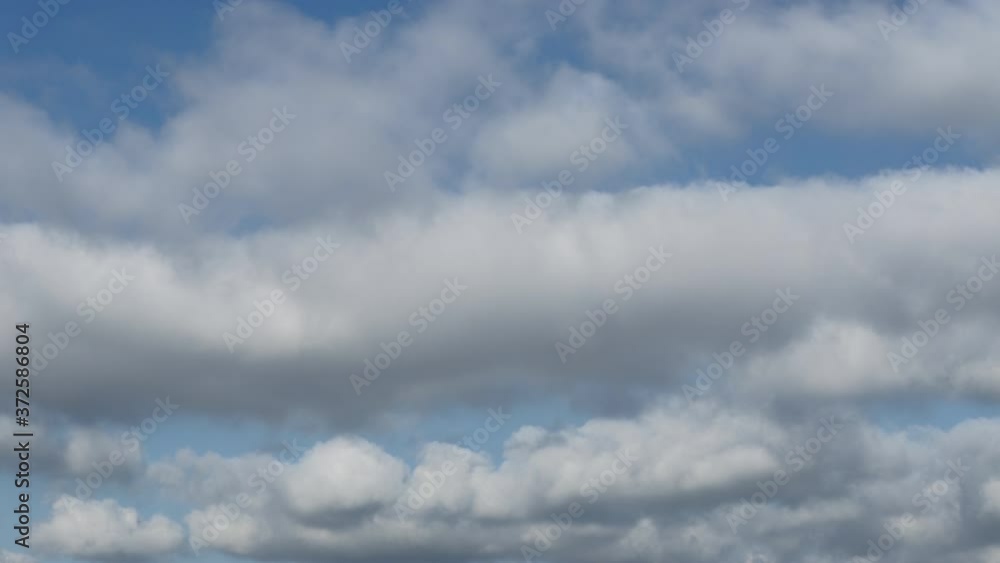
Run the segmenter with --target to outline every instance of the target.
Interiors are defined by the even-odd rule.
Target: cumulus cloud
[[[351,510],[382,503],[393,497],[397,487],[402,485],[405,468],[403,464],[367,443],[337,440],[313,448],[289,474],[286,488],[291,509],[305,516],[316,515],[329,510]]]
[[[555,432],[524,426],[506,442],[501,460],[445,444],[427,443],[417,465],[410,469],[372,443],[340,437],[316,444],[300,459],[271,472],[275,484],[257,492],[250,487],[191,512],[187,518],[191,540],[206,548],[252,557],[343,557],[362,560],[521,557],[524,547],[543,550],[547,559],[562,561],[631,561],[642,557],[742,563],[754,552],[768,560],[842,560],[865,553],[868,538],[876,540],[893,525],[907,538],[896,550],[912,561],[947,560],[962,545],[989,544],[989,528],[976,514],[980,488],[988,502],[995,483],[1000,449],[975,437],[998,429],[996,420],[970,420],[948,431],[888,432],[859,419],[852,413],[830,413],[790,426],[760,414],[706,402],[691,407],[678,397],[631,419],[597,419]],[[359,505],[370,509],[342,519],[317,519],[317,513],[350,509]],[[375,458],[383,461],[377,472],[396,471],[363,483],[374,474],[362,469]],[[790,535],[814,538],[810,543],[776,541]],[[300,491],[317,490],[305,512]],[[454,522],[461,522],[463,534],[454,534]],[[261,469],[279,459],[259,460]],[[313,471],[322,462],[332,470]]]
[[[71,497],[63,496],[54,503],[52,517],[39,525],[37,530],[38,544],[48,552],[76,558],[106,561],[125,559],[140,560],[154,558],[173,552],[182,544],[183,532],[178,524],[159,514],[143,519],[134,508],[121,507],[114,499],[78,501]]]

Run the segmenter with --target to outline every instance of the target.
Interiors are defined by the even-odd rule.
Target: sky
[[[1000,562],[1000,261],[998,22],[1000,6],[987,0],[610,2],[605,0],[99,2],[32,0],[0,4],[0,119],[6,134],[0,137],[0,316],[7,321],[0,356],[13,368],[24,357],[30,396],[26,428],[12,399],[0,411],[6,517],[0,563],[140,562],[555,563],[715,563]],[[18,544],[14,508],[30,493],[30,549]],[[30,429],[30,484],[18,485],[16,447]],[[27,350],[18,349],[19,323],[29,324]]]

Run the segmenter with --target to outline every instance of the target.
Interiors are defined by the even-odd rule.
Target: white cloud
[[[882,524],[911,513],[914,523],[906,530],[914,547],[898,548],[911,560],[947,559],[947,554],[979,532],[974,519],[966,517],[964,490],[981,490],[989,497],[1000,450],[974,438],[997,430],[998,420],[969,421],[948,431],[889,433],[862,421],[836,414],[790,424],[759,414],[707,402],[688,407],[678,398],[632,419],[597,419],[556,432],[525,426],[508,441],[500,460],[444,444],[427,444],[417,466],[399,476],[403,464],[374,445],[343,437],[320,443],[278,475],[264,496],[245,489],[249,502],[227,499],[195,509],[186,517],[191,538],[206,538],[206,522],[229,521],[204,547],[249,557],[346,557],[353,554],[372,560],[454,556],[468,560],[483,556],[517,558],[524,540],[576,501],[584,510],[546,555],[558,560],[591,561],[631,561],[639,547],[646,556],[740,563],[754,544],[771,546],[758,557],[819,561],[829,555],[844,558],[865,552],[867,537],[883,533]],[[747,498],[773,487],[767,502],[734,534],[729,520]],[[364,506],[367,511],[338,519],[332,510]],[[811,543],[772,541],[789,536],[810,535]],[[304,492],[314,490],[311,508],[302,506]],[[788,479],[779,485],[769,484],[781,469]],[[441,468],[450,460],[458,468],[445,474]],[[454,535],[454,521],[462,522],[463,534]],[[378,458],[382,466],[361,469]],[[615,459],[632,460],[629,465],[616,464]]]
[[[300,462],[291,468],[283,483],[291,508],[303,516],[317,515],[330,511],[347,511],[385,503],[399,493],[406,471],[405,465],[369,443],[359,440],[334,440],[316,446],[302,457]]]
[[[651,187],[618,194],[564,195],[520,236],[508,217],[524,204],[518,196],[472,194],[441,199],[430,218],[386,215],[377,234],[365,234],[338,223],[271,230],[238,238],[216,238],[176,255],[167,247],[119,242],[97,243],[43,227],[22,224],[9,229],[9,244],[34,250],[7,260],[0,277],[25,287],[17,300],[0,300],[0,307],[13,318],[43,319],[54,328],[73,320],[84,330],[47,369],[49,404],[92,410],[111,392],[134,399],[109,411],[129,423],[148,415],[148,397],[168,394],[194,412],[235,412],[255,416],[277,407],[269,398],[274,381],[265,363],[279,364],[304,353],[315,359],[285,376],[297,406],[352,423],[369,422],[394,408],[419,409],[494,387],[497,373],[510,373],[508,382],[526,389],[564,382],[569,375],[606,388],[609,398],[628,391],[620,383],[657,381],[676,392],[737,340],[747,349],[725,376],[749,392],[806,400],[906,391],[933,396],[942,392],[974,397],[995,391],[988,364],[996,345],[985,336],[1000,322],[995,313],[1000,287],[987,280],[963,311],[948,299],[951,291],[996,254],[997,222],[986,210],[995,204],[998,171],[949,170],[925,173],[854,245],[848,242],[841,227],[896,177],[893,172],[857,181],[809,180],[744,190],[723,201],[713,186]],[[415,341],[358,402],[349,379],[403,329]],[[619,305],[620,312],[562,367],[554,346],[609,297]],[[222,337],[276,288],[284,291],[287,301],[231,356]],[[292,293],[282,274],[312,251],[316,237],[330,235],[343,245]],[[102,288],[115,268],[123,268],[137,279],[89,324],[76,306]],[[912,360],[894,367],[888,357],[941,307],[951,319]],[[615,282],[642,264],[652,245],[674,253],[668,264],[637,291],[624,292]],[[470,288],[424,331],[412,316],[440,292],[447,278]],[[802,297],[765,332],[745,326],[769,306],[780,288]],[[237,397],[190,367],[213,357],[219,372],[238,374],[246,387]],[[118,366],[143,357],[147,377],[136,378]],[[96,352],[108,340],[121,343],[115,356]]]
[[[113,500],[91,500],[80,502],[71,497],[63,496],[53,504],[53,513],[51,519],[38,525],[37,533],[39,545],[49,552],[71,557],[101,560],[108,560],[124,558],[141,559],[155,558],[175,551],[182,543],[184,533],[178,524],[161,515],[156,515],[143,520],[135,509],[123,507]]]

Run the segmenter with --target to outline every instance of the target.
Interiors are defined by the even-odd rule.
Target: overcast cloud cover
[[[248,561],[411,563],[591,562],[764,563],[1000,563],[1000,74],[1000,4],[990,0],[613,2],[602,0],[321,2],[89,3],[8,2],[0,10],[9,48],[0,56],[0,265],[0,315],[7,324],[0,357],[14,366],[14,323],[31,323],[32,533],[28,551],[7,530],[0,563]],[[3,407],[4,471],[16,471],[13,403]],[[18,489],[3,487],[8,508]]]

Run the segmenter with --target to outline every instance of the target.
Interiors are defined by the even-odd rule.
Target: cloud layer
[[[32,387],[47,410],[33,459],[49,483],[36,537],[43,555],[83,561],[176,560],[344,561],[841,563],[852,560],[1000,563],[1000,416],[1000,343],[1000,239],[996,113],[985,104],[1000,88],[985,53],[996,52],[998,6],[985,1],[900,4],[728,1],[691,4],[587,2],[407,5],[361,46],[358,37],[383,15],[366,12],[328,22],[275,2],[244,2],[215,22],[204,52],[149,59],[143,88],[167,108],[153,127],[123,118],[110,97],[114,134],[100,133],[103,116],[70,126],[39,101],[10,89],[0,94],[5,173],[0,221],[0,315],[33,323]],[[316,423],[313,436],[275,446],[265,436],[208,452],[194,436],[164,438],[160,426],[209,423],[242,438],[261,428],[290,429],[303,417]],[[412,457],[397,442],[459,411],[484,421],[459,444],[421,438]],[[574,422],[558,422],[542,408],[567,409]],[[31,563],[23,554],[4,551],[0,562]]]

